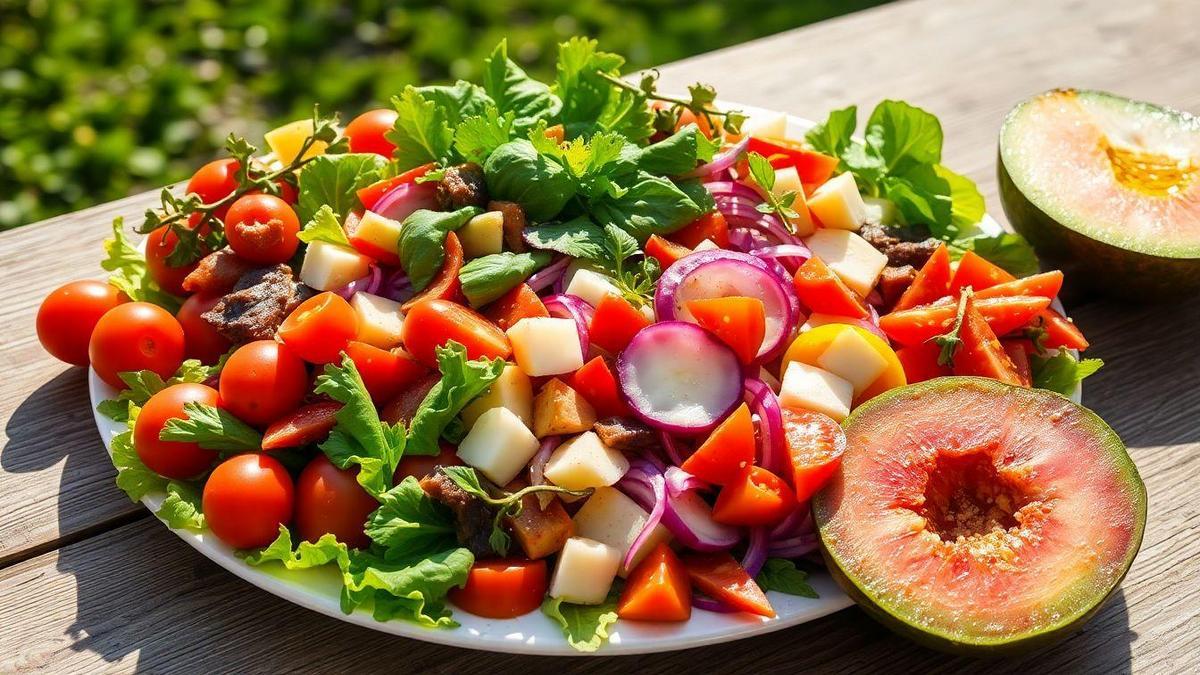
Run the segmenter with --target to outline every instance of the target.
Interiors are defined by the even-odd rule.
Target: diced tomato
[[[1062,347],[1083,351],[1089,347],[1089,343],[1073,321],[1052,309],[1044,309],[1034,321],[1034,326],[1043,328],[1045,332],[1044,348],[1053,350]]]
[[[765,334],[765,310],[763,302],[757,298],[733,296],[728,297],[700,299],[688,301],[686,307],[700,326],[708,330],[730,346],[743,364],[748,364],[755,360],[761,347]]]
[[[736,478],[737,474],[753,464],[756,450],[755,432],[751,414],[747,405],[743,403],[718,426],[711,433],[701,446],[680,466],[685,471],[703,480],[714,484],[723,485]]]
[[[265,451],[287,448],[298,447],[324,440],[335,424],[335,415],[342,409],[342,404],[334,401],[324,401],[300,407],[286,416],[272,423],[264,432],[261,447]]]
[[[460,241],[454,232],[449,232],[445,240],[445,256],[442,267],[427,287],[419,294],[404,303],[401,307],[406,313],[419,302],[429,299],[441,299],[457,301],[462,299],[459,273],[464,263],[464,253]]]
[[[746,151],[761,154],[769,160],[773,168],[777,169],[789,166],[795,167],[802,183],[817,186],[824,183],[832,176],[840,161],[836,157],[794,146],[786,141],[768,141],[760,138],[752,137],[749,141]]]
[[[625,348],[637,332],[649,325],[652,321],[622,297],[610,293],[600,301],[590,322],[589,337],[591,343],[615,355]]]
[[[893,307],[892,311],[907,309],[921,305],[930,303],[950,294],[951,275],[950,258],[946,244],[941,244],[917,274],[912,284],[905,291]]]
[[[666,269],[683,257],[692,253],[691,249],[654,234],[652,234],[648,239],[644,248],[646,254],[658,260],[662,269]]]
[[[630,415],[630,410],[620,395],[617,380],[610,367],[603,357],[597,356],[571,375],[567,384],[586,399],[595,409],[600,418]]]
[[[1001,297],[1036,296],[1050,298],[1056,297],[1061,289],[1064,277],[1061,271],[1055,270],[999,284],[974,293],[975,299],[983,299],[995,297]]]
[[[796,503],[795,495],[784,480],[762,467],[752,466],[741,472],[720,490],[713,509],[713,517],[717,522],[738,526],[761,526],[777,523],[794,510]]]
[[[629,574],[617,608],[618,616],[623,619],[645,621],[685,621],[690,618],[692,596],[691,585],[686,568],[666,542],[658,544]]]
[[[963,288],[969,286],[978,291],[1003,283],[1014,281],[1017,278],[1005,270],[971,251],[967,251],[960,260],[956,269],[951,286],[951,293],[957,296]]]
[[[559,144],[563,143],[565,139],[565,127],[561,124],[556,124],[546,128],[544,133],[545,137],[550,139]]]
[[[1008,355],[1014,366],[1016,372],[1021,380],[1021,384],[1028,387],[1032,387],[1032,372],[1029,354],[1024,345],[1022,340],[1003,340],[1002,344],[1004,351]]]
[[[506,335],[487,319],[462,305],[443,299],[427,299],[412,306],[406,315],[403,327],[404,344],[415,359],[430,368],[437,369],[436,348],[453,340],[465,346],[469,359],[490,358],[508,358],[511,354],[511,348]]]
[[[379,181],[360,189],[356,193],[364,208],[368,210],[372,209],[383,196],[392,189],[400,185],[413,181],[429,172],[436,164],[430,163],[409,170],[397,176]]]
[[[840,425],[828,416],[817,412],[788,407],[783,407],[783,428],[792,471],[792,485],[796,500],[801,503],[808,501],[816,491],[824,485],[838,468],[846,445],[846,438]]]
[[[344,350],[354,363],[372,400],[378,405],[382,405],[393,399],[401,392],[429,372],[427,368],[401,349],[387,350],[359,341],[351,341]]]
[[[794,284],[799,300],[813,312],[860,318],[865,318],[869,316],[865,302],[852,290],[819,258],[814,256],[808,259],[797,271],[794,277]]]
[[[907,382],[911,384],[928,380],[938,377],[950,375],[952,371],[949,367],[938,364],[938,357],[940,353],[940,348],[935,342],[922,342],[914,345],[903,347],[895,352],[905,372]]]
[[[719,247],[726,249],[729,245],[729,236],[727,223],[723,215],[715,210],[702,216],[669,236],[670,240],[687,248],[693,249],[706,240],[710,240]]]
[[[715,553],[692,553],[685,556],[682,560],[694,587],[709,596],[733,608],[766,617],[774,617],[775,613],[767,597],[755,581],[727,551]]]
[[[879,326],[892,340],[904,346],[917,345],[946,332],[952,325],[957,313],[957,303],[947,300],[932,304],[891,313],[880,318]],[[1004,335],[1030,323],[1051,302],[1047,297],[1002,297],[984,299],[973,304],[996,335]]]
[[[506,619],[517,617],[536,610],[543,601],[548,585],[546,564],[544,560],[488,560],[474,562],[463,587],[451,589],[448,596],[451,602],[466,612],[487,618]]]
[[[1020,385],[1022,381],[1014,365],[994,332],[977,309],[973,297],[967,297],[963,321],[958,334],[961,341],[953,356],[953,370],[956,375],[971,375],[992,378],[1009,384]]]
[[[527,283],[521,283],[501,297],[493,302],[486,308],[484,315],[498,326],[501,330],[505,330],[524,318],[548,317],[549,313],[542,301],[535,291]]]

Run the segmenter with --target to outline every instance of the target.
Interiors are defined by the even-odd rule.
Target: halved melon
[[[1189,113],[1096,91],[1054,90],[1023,101],[1008,114],[1000,133],[998,170],[1003,207],[1013,227],[1032,242],[1040,254],[1068,270],[1068,278],[1078,277],[1108,291],[1145,300],[1148,293],[1177,295],[1200,287],[1200,118]]]
[[[887,391],[859,407],[844,423],[847,439],[841,469],[813,499],[813,511],[829,566],[845,590],[870,612],[896,630],[930,646],[952,652],[991,653],[1020,650],[1066,637],[1101,606],[1126,574],[1143,538],[1147,505],[1144,485],[1118,436],[1096,414],[1056,394],[972,377],[946,377]]]

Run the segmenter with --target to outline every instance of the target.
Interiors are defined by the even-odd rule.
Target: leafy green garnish
[[[367,535],[375,542],[389,550],[408,555],[424,551],[441,550],[455,543],[455,522],[452,514],[445,508],[428,498],[414,477],[408,476],[401,483],[379,496],[380,507],[371,514],[365,528]]]
[[[144,255],[129,242],[123,230],[123,218],[117,217],[112,222],[113,237],[104,242],[106,257],[101,262],[101,267],[110,273],[108,283],[124,293],[132,300],[149,302],[160,306],[173,313],[177,311],[182,303],[180,299],[162,290],[149,274]]]
[[[552,255],[542,251],[519,253],[506,251],[473,259],[463,266],[459,273],[461,289],[471,306],[477,308],[497,299],[522,282],[537,270],[549,263]]]
[[[372,153],[356,153],[358,154],[321,155],[313,158],[300,175],[297,214],[302,222],[312,221],[323,206],[329,207],[338,219],[343,219],[352,211],[361,206],[356,191],[378,181],[388,162],[382,157]]]
[[[324,534],[315,542],[301,541],[294,550],[290,531],[282,524],[276,539],[270,545],[243,556],[245,562],[253,566],[258,566],[271,562],[278,562],[290,570],[314,568],[335,562],[341,567],[348,567],[348,550],[345,544],[338,542],[333,534]]]
[[[582,605],[565,602],[560,598],[547,597],[540,610],[559,625],[571,646],[581,652],[596,652],[609,638],[609,629],[618,619],[616,610],[619,592],[614,588],[602,604],[596,605]]]
[[[297,235],[302,242],[309,243],[320,241],[341,246],[349,247],[350,243],[341,225],[338,217],[328,204],[323,204]]]
[[[408,430],[406,455],[435,455],[439,453],[438,439],[447,425],[472,400],[481,394],[499,377],[505,366],[505,362],[502,358],[468,360],[466,348],[461,344],[452,340],[435,350],[442,378],[430,390],[414,414]]]
[[[602,224],[614,224],[634,237],[637,242],[644,242],[652,234],[665,235],[676,231],[716,208],[711,194],[702,186],[690,181],[677,184],[669,179],[644,172],[639,172],[621,196],[609,196],[592,203],[592,215]]]
[[[561,110],[561,101],[551,91],[549,86],[532,78],[507,56],[507,40],[502,40],[484,62],[483,87],[500,112],[513,114],[515,128],[521,131],[533,126],[539,121],[550,119]]]
[[[447,233],[458,229],[482,211],[477,207],[469,206],[450,212],[444,212],[420,209],[412,213],[404,220],[400,235],[398,253],[402,267],[407,273],[414,290],[418,292],[425,289],[442,267],[445,257],[445,241]]]
[[[454,133],[446,113],[435,101],[428,99],[410,85],[398,96],[392,97],[392,104],[398,114],[393,129],[385,135],[387,140],[397,147],[392,156],[400,169],[405,170],[431,162],[439,162],[451,157]]]
[[[515,115],[511,112],[500,114],[496,107],[490,105],[482,114],[466,118],[457,126],[454,136],[454,147],[461,156],[468,161],[479,163],[484,161],[495,149],[511,140],[513,134]]]
[[[527,139],[517,139],[499,146],[487,159],[483,166],[489,193],[495,199],[515,202],[521,205],[531,221],[544,221],[557,216],[576,193],[576,182],[564,166],[554,158],[542,153]]]
[[[172,529],[185,529],[195,531],[201,531],[206,527],[206,523],[201,504],[201,492],[194,486],[188,483],[177,481],[169,481],[165,487],[166,497],[155,514],[161,519]]]
[[[818,594],[808,582],[808,573],[797,568],[794,561],[777,558],[768,558],[765,562],[755,581],[763,591],[775,591],[791,595],[812,598],[819,598]]]
[[[690,124],[663,140],[641,149],[637,159],[637,166],[640,170],[659,175],[678,175],[686,173],[696,168],[697,164],[707,162],[712,159],[719,144],[701,133],[696,125]]]
[[[775,171],[768,159],[756,152],[750,152],[746,157],[751,178],[762,188],[766,201],[757,205],[756,210],[765,213],[775,213],[779,215],[788,228],[792,229],[791,220],[800,217],[796,210],[792,207],[798,195],[795,191],[789,191],[781,195],[777,195],[773,192],[776,180]]]
[[[359,469],[357,480],[367,492],[378,497],[390,488],[393,474],[405,448],[405,437],[403,427],[382,422],[359,373],[352,360],[343,353],[341,365],[327,364],[322,375],[317,378],[315,391],[343,404],[335,416],[336,423],[327,440],[319,445],[333,464],[344,469],[357,465]]]
[[[119,376],[127,387],[119,393],[116,399],[104,400],[97,406],[97,410],[117,422],[127,422],[129,415],[130,405],[140,408],[155,394],[168,386],[181,383],[201,383],[218,374],[224,363],[224,357],[212,366],[207,366],[194,359],[184,361],[174,375],[165,381],[155,372],[148,370],[121,372]]]
[[[614,131],[633,141],[643,140],[653,133],[653,118],[648,109],[645,95],[635,87],[613,86],[612,79],[619,81],[620,70],[625,60],[620,55],[599,51],[596,40],[574,37],[559,45],[554,92],[562,102],[560,118],[567,130],[568,137],[587,135],[600,131]]]
[[[210,405],[193,402],[186,402],[183,407],[186,417],[168,419],[158,436],[161,440],[197,443],[200,447],[211,450],[234,452],[255,450],[260,448],[262,440],[261,434],[228,412]]]
[[[640,250],[636,239],[622,228],[612,223],[600,227],[584,216],[564,223],[553,223],[527,229],[525,235],[528,242],[535,247],[556,251],[576,258],[586,260],[599,271],[609,277],[624,297],[636,306],[646,305],[654,291],[654,285],[661,272],[657,259],[647,256]]]
[[[946,333],[935,336],[930,339],[941,348],[936,362],[942,366],[952,366],[955,352],[962,345],[961,332],[972,293],[972,289],[968,286],[962,289],[954,321]]]
[[[1105,363],[1100,359],[1088,358],[1077,361],[1065,348],[1060,348],[1057,353],[1049,357],[1033,356],[1031,360],[1031,367],[1034,387],[1055,391],[1065,396],[1072,396],[1081,381],[1099,370]]]
[[[111,459],[117,471],[116,484],[127,494],[131,501],[138,502],[148,494],[164,491],[168,481],[144,465],[133,446],[132,429],[140,408],[130,404],[128,424],[130,429],[114,436],[110,442]]]
[[[472,553],[467,548],[450,548],[442,550],[406,556],[384,557],[374,550],[350,552],[348,566],[343,572],[342,610],[347,613],[369,600],[373,600],[373,616],[376,620],[385,621],[395,618],[412,621],[426,627],[448,628],[457,626],[444,602],[444,598],[451,589],[465,584],[474,560]]]
[[[524,238],[532,246],[539,249],[555,251],[571,257],[592,260],[599,260],[604,256],[605,236],[604,231],[584,215],[565,222],[554,222],[526,228],[524,232]]]

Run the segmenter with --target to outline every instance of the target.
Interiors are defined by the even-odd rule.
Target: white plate
[[[231,549],[211,534],[172,529],[174,533],[206,557],[247,582],[298,605],[334,618],[395,635],[465,648],[500,652],[551,655],[581,655],[568,645],[558,626],[538,611],[510,620],[484,619],[456,609],[453,617],[462,625],[454,629],[427,629],[399,620],[378,622],[362,609],[347,615],[339,609],[340,577],[334,568],[288,571],[277,565],[253,567],[242,562]],[[778,616],[770,619],[742,614],[722,614],[696,609],[688,623],[662,624],[620,621],[611,629],[609,642],[599,649],[597,656],[669,651],[731,641],[794,626],[835,612],[853,604],[826,572],[818,572],[809,578],[820,599],[810,599],[773,592],[768,594]],[[113,437],[126,428],[94,411],[97,404],[118,394],[89,368],[89,392],[96,424],[107,449]],[[790,116],[788,124],[789,136],[800,134],[814,123]],[[158,510],[164,495],[152,493],[141,501],[153,513]],[[999,229],[995,221],[986,216],[984,227]],[[751,114],[765,111],[747,106],[736,106]]]

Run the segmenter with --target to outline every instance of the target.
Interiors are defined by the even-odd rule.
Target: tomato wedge
[[[896,303],[891,311],[897,311],[931,303],[950,294],[951,272],[949,252],[945,244],[941,244],[917,274],[913,282]]]
[[[795,167],[802,183],[806,186],[817,186],[827,181],[833,174],[839,163],[838,158],[818,152],[796,147],[785,141],[774,142],[751,136],[747,148],[747,152],[756,152],[766,157],[775,169],[791,166]]]
[[[344,350],[354,363],[372,400],[378,405],[384,405],[427,373],[428,369],[401,349],[387,350],[359,341],[351,341]]]
[[[1044,329],[1045,333],[1044,347],[1052,350],[1061,347],[1083,351],[1089,347],[1089,343],[1073,321],[1052,309],[1045,309],[1038,316],[1033,325]]]
[[[532,612],[542,604],[548,585],[545,560],[486,560],[473,563],[463,587],[451,589],[448,596],[451,602],[466,612],[487,618],[502,619],[512,618]]]
[[[846,445],[846,438],[840,425],[831,418],[821,413],[800,409],[783,407],[783,426],[792,472],[792,486],[797,502],[805,502],[828,481],[838,468]]]
[[[813,312],[860,318],[865,318],[869,316],[865,302],[838,277],[828,267],[820,258],[814,256],[808,259],[796,272],[793,281],[799,300]]]
[[[645,245],[645,253],[658,260],[662,269],[666,269],[680,259],[693,252],[690,249],[653,233],[648,239]]]
[[[691,617],[692,597],[691,586],[687,571],[680,560],[667,543],[663,542],[650,552],[629,575],[618,603],[617,611],[619,618],[631,620],[669,622],[686,621]]]
[[[437,366],[435,348],[452,340],[465,346],[469,359],[488,358],[508,358],[512,353],[506,334],[485,318],[460,304],[443,299],[426,299],[412,306],[405,317],[403,328],[403,342],[412,356],[419,362],[435,370]]]
[[[711,433],[701,446],[680,466],[685,471],[707,482],[719,485],[723,485],[736,478],[737,474],[753,464],[756,451],[755,432],[751,414],[747,405],[743,403],[718,426]]]
[[[324,440],[335,424],[335,415],[342,409],[342,404],[334,401],[324,401],[303,406],[268,426],[263,435],[261,448],[266,451],[286,448],[299,447]]]
[[[907,382],[911,384],[924,381],[938,377],[952,374],[951,368],[938,364],[938,357],[940,353],[940,348],[935,342],[925,342],[901,348],[895,352],[903,367]]]
[[[775,617],[775,612],[765,594],[754,580],[729,552],[693,553],[681,559],[694,587],[709,596],[735,609],[767,617]]]
[[[566,383],[591,404],[600,418],[631,415],[631,411],[620,395],[617,380],[609,365],[602,356],[597,356],[573,373]]]
[[[1008,384],[1018,385],[1022,384],[1022,379],[995,333],[977,309],[973,297],[966,298],[964,318],[958,334],[961,341],[953,356],[953,370],[956,375],[971,375],[992,378]]]
[[[651,320],[622,297],[610,293],[600,301],[590,322],[589,335],[591,343],[614,355],[625,349],[636,333],[650,324]]]
[[[879,326],[893,341],[904,346],[917,345],[946,332],[952,325],[957,313],[957,304],[949,299],[932,304],[891,313],[880,318]],[[1050,299],[1042,297],[1002,297],[980,300],[973,304],[996,335],[1005,335],[1030,323],[1049,305]]]
[[[1012,362],[1023,386],[1032,387],[1032,371],[1029,353],[1026,349],[1021,340],[1003,340],[1002,345],[1004,350]]]
[[[1036,296],[1050,298],[1056,297],[1061,289],[1064,277],[1061,271],[1056,270],[1042,273],[989,287],[974,293],[975,299],[983,299],[995,297],[1001,297]]]
[[[527,283],[521,283],[493,302],[488,307],[483,314],[502,330],[506,330],[523,318],[549,317],[548,311],[538,295]]]
[[[765,308],[761,299],[737,296],[701,299],[687,301],[687,308],[700,326],[708,330],[730,346],[743,364],[749,364],[755,360],[761,347],[765,334]]]
[[[971,251],[967,251],[962,257],[955,272],[951,286],[951,293],[957,296],[963,288],[969,286],[978,291],[1003,283],[1014,281],[1017,278],[1005,270]]]
[[[454,232],[449,232],[445,240],[445,257],[442,267],[427,287],[419,294],[403,304],[402,309],[406,312],[423,300],[434,299],[457,300],[462,298],[460,290],[459,273],[463,265],[464,255],[460,240]]]
[[[712,512],[714,520],[721,523],[738,526],[757,526],[770,525],[780,521],[795,509],[796,501],[795,495],[784,480],[763,467],[752,466],[740,472],[736,478],[728,483],[720,490]]]
[[[700,217],[669,236],[670,240],[687,248],[692,249],[708,239],[721,248],[727,248],[729,244],[729,235],[727,222],[721,212],[715,210]]]
[[[356,194],[366,210],[371,210],[375,205],[387,192],[400,185],[411,182],[427,173],[434,168],[435,163],[429,163],[409,170],[399,175],[376,182],[358,190]]]

